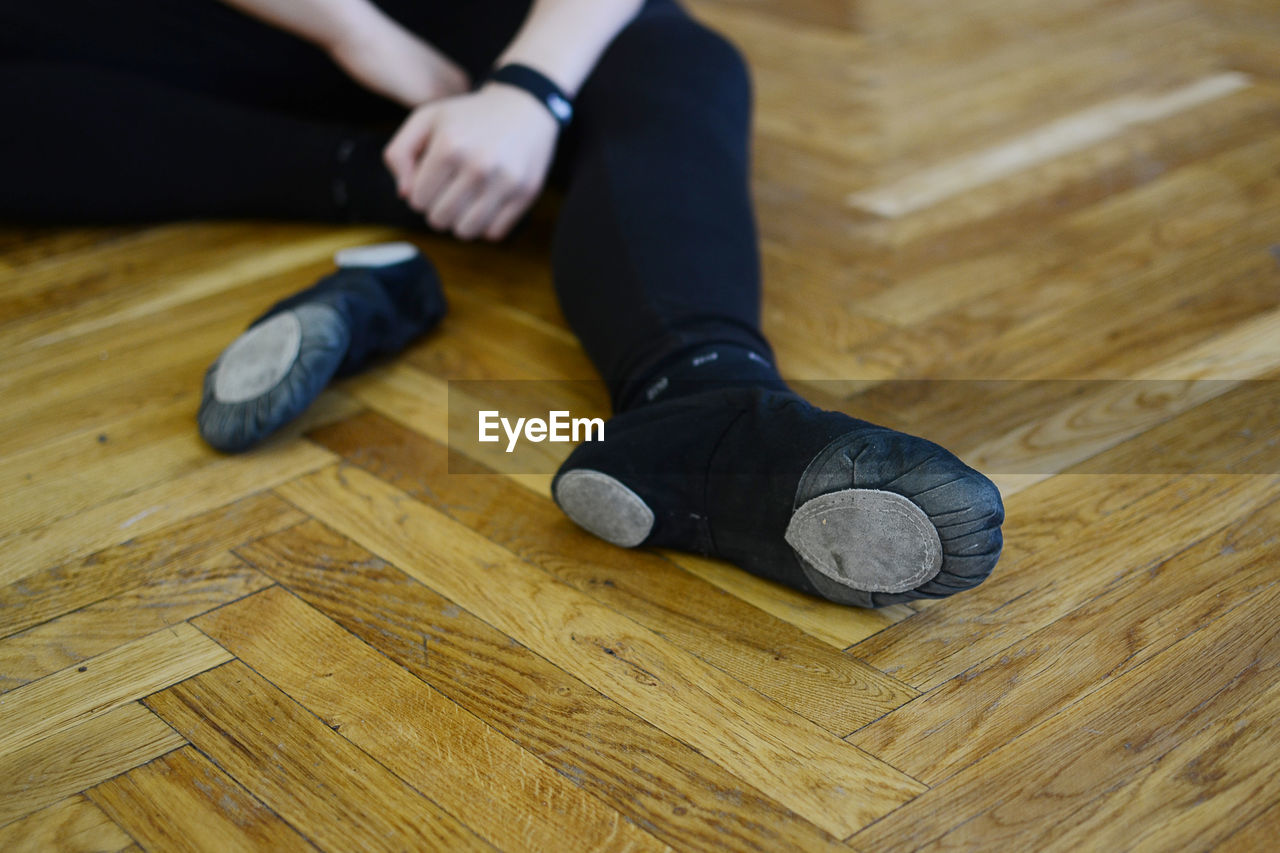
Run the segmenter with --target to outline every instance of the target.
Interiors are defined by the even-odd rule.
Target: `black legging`
[[[261,217],[329,221],[413,222],[416,218],[397,198],[380,154],[404,109],[353,84],[320,50],[212,0],[135,0],[126,5],[78,0],[6,3],[0,13],[0,162],[4,163],[0,218],[23,223],[111,222],[220,217]],[[574,121],[561,140],[553,173],[564,192],[552,248],[553,274],[564,314],[621,406],[639,382],[679,355],[714,342],[739,345],[772,359],[759,328],[760,261],[748,187],[749,79],[741,57],[726,40],[691,19],[671,0],[651,0],[609,47],[579,93]],[[378,0],[386,11],[481,79],[528,12],[529,0]]]

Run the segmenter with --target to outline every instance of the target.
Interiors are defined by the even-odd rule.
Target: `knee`
[[[651,0],[631,23],[620,32],[603,57],[595,75],[606,85],[643,86],[649,90],[696,97],[704,104],[709,101],[748,109],[751,101],[751,85],[748,65],[738,48],[723,36],[692,18],[673,3],[662,0]]]

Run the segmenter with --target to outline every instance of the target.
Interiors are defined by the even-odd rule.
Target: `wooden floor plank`
[[[885,814],[922,790],[918,782],[842,742],[816,725],[756,694],[726,675],[566,585],[549,580],[545,574],[455,522],[356,468],[331,468],[280,486],[280,493],[305,511],[374,551],[589,684],[623,700],[642,717],[699,748],[747,782],[770,789],[780,802],[834,835],[845,835]]]
[[[1124,844],[1147,850],[1206,849],[1228,840],[1236,829],[1261,813],[1280,793],[1280,769],[1269,753],[1273,722],[1280,713],[1280,689],[1274,688],[1255,701],[1240,700],[1172,748],[1160,761],[1151,764],[1121,788],[1105,791],[1059,824],[1044,850],[1072,851],[1087,846],[1115,849]],[[1254,665],[1275,682],[1276,666],[1260,661]]]
[[[931,607],[853,647],[855,655],[920,690],[929,690],[1058,619],[1105,591],[1119,577],[1136,576],[1182,549],[1186,542],[1202,539],[1274,495],[1278,477],[1250,475],[1185,477],[1166,475],[1061,475],[1017,495],[1007,504],[1006,550],[1000,567],[982,587],[948,601],[946,607]],[[1177,538],[1154,535],[1149,522],[1159,517],[1162,530],[1178,530]],[[1107,555],[1106,571],[1096,571],[1100,554]],[[1163,482],[1151,491],[1143,481]],[[1129,502],[1134,491],[1145,495]]]
[[[1273,843],[1280,828],[1280,802],[1279,800],[1238,830],[1227,837],[1213,848],[1214,852],[1265,850]]]
[[[843,648],[907,616],[903,610],[863,611],[832,604],[747,575],[732,566],[687,555],[672,554],[668,557],[685,569],[756,607],[838,648]],[[349,386],[349,392],[375,412],[441,444],[449,444],[449,399],[446,382],[407,365],[393,365],[361,379],[359,386]],[[540,496],[550,495],[550,475],[509,475],[511,480]]]
[[[244,547],[237,552],[339,624],[441,692],[648,831],[680,850],[720,850],[835,849],[837,842],[690,747],[639,719],[636,715],[328,528],[312,521]]]
[[[1280,564],[1280,542],[1274,541],[1274,530],[1280,522],[1280,501],[1272,501],[1185,550],[1123,580],[1075,610],[939,686],[921,700],[889,714],[851,736],[849,740],[931,786],[1161,652],[1265,590],[1276,581],[1276,573],[1267,567]],[[974,696],[994,696],[990,703],[974,703]]]
[[[73,561],[26,576],[21,582],[0,586],[0,636],[9,636],[95,603],[109,599],[148,584],[161,583],[187,569],[197,573],[204,564],[217,565],[225,563],[224,553],[233,547],[287,528],[305,519],[304,515],[272,494],[256,494],[204,513],[192,512],[181,521]]]
[[[68,238],[71,244],[56,257],[24,262],[21,252],[15,253],[13,274],[0,307],[0,319],[7,324],[19,319],[57,311],[80,302],[108,296],[138,272],[138,257],[145,257],[143,275],[153,279],[168,279],[226,250],[254,252],[261,246],[254,238],[252,225],[229,224],[193,228],[175,225],[130,229],[113,240],[97,240],[93,231],[71,232],[80,235]],[[44,254],[37,244],[28,252],[38,256]],[[277,240],[282,234],[277,231],[272,237]]]
[[[966,458],[980,469],[989,471],[1006,496],[1110,449],[1168,419],[1230,391],[1238,381],[1258,378],[1280,366],[1280,310],[1260,315],[1175,357],[1138,372],[1131,381],[1100,383],[1033,426],[1019,427],[967,452]],[[1017,487],[1003,488],[999,476],[1012,471],[1020,478]]]
[[[0,696],[0,756],[75,727],[141,697],[216,666],[230,659],[230,654],[188,623],[182,623],[154,633],[92,658],[77,667],[65,669]]]
[[[1158,265],[1170,270],[1202,250],[1202,240],[1226,235],[1253,216],[1277,192],[1266,164],[1280,153],[1280,141],[1268,135],[1170,172],[1161,179],[1115,194],[1029,234],[1026,240],[987,248],[959,245],[946,255],[905,247],[887,261],[893,277],[892,286],[858,300],[856,310],[897,326],[912,326],[956,311],[966,312],[974,319],[998,314],[1013,320],[1019,302],[1034,304],[1034,291],[1045,287],[1060,291],[1074,284],[1079,295],[1093,290],[1102,279]],[[992,327],[986,324],[980,331],[988,335]],[[1160,210],[1159,218],[1152,218],[1151,210]]]
[[[1134,96],[1106,103],[1063,117],[1032,132],[990,148],[934,166],[888,185],[853,193],[848,200],[851,205],[883,216],[898,217],[926,208],[938,202],[1044,162],[1084,148],[1121,133],[1130,125],[1151,122],[1233,93],[1250,85],[1248,75],[1228,71],[1204,77],[1182,87],[1156,95]]]
[[[208,227],[199,233],[213,232],[207,248],[194,245],[190,231],[176,230],[168,233],[183,244],[173,251],[150,254],[151,264],[142,270],[136,266],[136,254],[128,247],[112,248],[116,257],[114,265],[104,265],[102,252],[87,254],[82,275],[93,284],[96,292],[89,298],[81,296],[58,310],[28,314],[6,325],[6,335],[0,353],[41,348],[98,330],[143,319],[217,292],[245,279],[262,278],[327,258],[340,248],[384,239],[390,233],[384,228],[309,229],[302,233],[297,226],[241,225]],[[65,289],[70,270],[60,267],[49,272],[59,288]],[[280,235],[292,232],[295,239],[280,240]],[[228,240],[226,235],[238,233],[235,240]]]
[[[69,228],[53,226],[19,227],[9,222],[0,235],[0,270],[12,276],[43,263],[60,264],[65,256],[109,242],[134,239],[139,233],[148,229],[127,225]]]
[[[311,434],[311,439],[605,604],[694,653],[753,688],[842,736],[914,698],[912,689],[806,635],[794,627],[746,605],[740,599],[693,578],[655,553],[614,548],[571,525],[548,496],[541,498],[495,474],[451,475],[463,462],[450,458],[450,449],[370,413]]]
[[[669,560],[692,574],[820,640],[837,649],[844,649],[912,615],[912,611],[900,605],[873,610],[855,608],[839,605],[750,574],[727,562],[679,552],[663,552]]]
[[[228,553],[206,561],[176,563],[176,573],[148,579],[140,586],[0,640],[0,694],[167,627],[177,625],[194,616],[268,586],[272,582]]]
[[[205,851],[212,853],[267,850],[274,851],[313,851],[312,845],[194,748],[187,745],[89,789],[86,795],[118,824],[151,850]]]
[[[299,424],[259,453],[211,461],[188,474],[119,497],[79,513],[55,521],[24,534],[15,534],[0,541],[7,560],[0,568],[0,583],[11,583],[40,570],[166,527],[195,514],[220,507],[237,499],[324,466],[333,460],[334,456],[310,443],[288,439],[306,426]],[[213,456],[211,449],[203,452]]]
[[[1125,377],[1159,357],[1178,353],[1183,342],[1197,343],[1260,307],[1275,307],[1274,287],[1266,284],[1276,273],[1267,263],[1267,247],[1275,230],[1276,186],[1249,161],[1275,156],[1275,142],[1257,142],[1237,156],[1205,164],[1198,187],[1209,181],[1226,185],[1198,203],[1190,198],[1173,205],[1159,192],[1140,192],[1130,201],[1122,194],[1054,228],[1039,228],[1026,243],[1016,243],[1049,269],[1036,269],[1024,276],[1010,268],[1009,286],[995,293],[984,291],[971,300],[958,292],[951,307],[932,316],[926,307],[921,320],[862,342],[853,352],[857,369],[871,376],[951,378],[1063,378],[1087,375]],[[933,239],[897,254],[918,257],[893,264],[932,270],[936,285],[950,284],[947,254],[982,257],[983,252],[965,249],[967,239],[957,239],[957,250]],[[993,250],[1008,248],[1006,240],[986,248]],[[1143,305],[1142,320],[1132,311],[1135,304]],[[1231,302],[1229,295],[1256,300]],[[1210,238],[1216,230],[1224,235],[1221,241]],[[1275,108],[1280,128],[1280,95]]]
[[[0,462],[0,480],[14,485],[0,489],[4,507],[0,512],[0,524],[11,539],[119,500],[127,503],[129,497],[188,477],[197,478],[209,467],[222,471],[229,482],[236,482],[238,469],[266,467],[261,456],[246,457],[254,462],[220,456],[201,439],[195,427],[193,414],[187,405],[178,405],[161,412],[150,411],[133,423],[116,423],[109,431],[81,433],[36,447]],[[272,445],[282,448],[303,431],[315,425],[348,416],[360,406],[342,395],[330,394]],[[302,451],[306,445],[298,445],[292,452]]]
[[[235,661],[148,697],[146,704],[265,805],[290,823],[307,827],[307,837],[323,848],[387,850],[418,849],[492,849],[471,831],[241,663]],[[380,804],[376,810],[367,808],[368,801]]]
[[[387,227],[239,221],[0,229],[0,565],[0,849],[450,848],[462,842],[514,850],[664,844],[675,850],[998,849],[1270,850],[1280,821],[1280,779],[1270,722],[1280,712],[1274,620],[1280,473],[1280,180],[1280,9],[1273,0],[689,0],[690,9],[747,59],[751,80],[751,192],[762,260],[762,324],[784,376],[813,403],[935,440],[996,479],[1006,495],[1005,554],[988,582],[953,597],[864,612],[812,598],[701,556],[613,548],[576,529],[548,499],[551,476],[570,445],[542,443],[535,463],[472,441],[476,410],[607,416],[610,400],[561,311],[548,247],[564,250],[563,189],[548,191],[509,239],[497,244]],[[221,457],[201,445],[193,422],[207,365],[264,308],[331,272],[334,248],[394,238],[414,242],[437,267],[452,310],[394,360],[327,390],[298,424],[247,457]],[[182,634],[223,664],[190,678],[169,638]],[[151,695],[200,742],[192,746],[135,696]],[[699,31],[697,41],[728,62],[733,55]]]
[[[1128,783],[1212,722],[1255,700],[1273,688],[1280,634],[1274,632],[1269,615],[1280,602],[1280,583],[1272,583],[1229,613],[1147,662],[1094,691],[1065,711],[953,776],[852,838],[854,846],[888,850],[993,845],[1022,849],[1041,848],[1051,843],[1098,795]],[[1122,821],[1114,829],[1126,846],[1151,827]],[[1200,790],[1212,789],[1214,777],[1184,780]],[[1253,726],[1267,725],[1256,717]]]
[[[294,596],[276,586],[199,618],[194,624],[346,738],[500,849],[662,850],[667,848],[479,719],[371,649]]]
[[[100,809],[81,795],[77,794],[0,828],[0,848],[13,853],[37,853],[41,851],[56,850],[66,853],[111,853],[122,850],[133,843],[132,837],[113,821]]]
[[[0,826],[36,811],[183,745],[185,740],[139,703],[129,703],[37,742],[24,745],[0,757]]]

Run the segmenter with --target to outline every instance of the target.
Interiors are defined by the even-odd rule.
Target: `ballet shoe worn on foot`
[[[311,287],[274,305],[220,355],[206,373],[197,421],[201,435],[210,445],[225,452],[239,452],[250,448],[302,413],[334,378],[354,374],[377,358],[395,354],[437,323],[446,309],[436,270],[415,247],[407,243],[389,243],[342,250],[334,257],[339,269]]]
[[[723,558],[754,574],[842,604],[874,608],[915,599],[943,597],[976,586],[990,574],[1001,552],[1003,508],[999,492],[990,480],[932,442],[812,406],[790,391],[737,387],[704,391],[623,412],[606,422],[603,441],[584,443],[574,450],[552,481],[553,497],[570,518],[590,532],[617,545],[666,547]]]

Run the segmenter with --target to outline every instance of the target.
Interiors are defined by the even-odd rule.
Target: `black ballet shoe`
[[[995,484],[937,444],[833,412],[817,409],[789,391],[737,387],[704,391],[623,412],[606,422],[604,441],[583,443],[570,455],[553,480],[553,497],[570,518],[590,532],[617,545],[667,547],[727,559],[749,572],[843,604],[871,607],[950,595],[980,584],[994,568],[1002,547],[1003,506]]]
[[[227,453],[245,451],[302,413],[333,379],[358,372],[375,359],[395,354],[439,322],[446,308],[437,273],[428,260],[410,243],[389,243],[342,250],[334,257],[339,269],[315,285],[274,305],[220,355],[207,371],[197,420],[201,436],[212,446]]]

